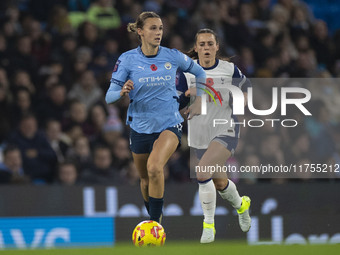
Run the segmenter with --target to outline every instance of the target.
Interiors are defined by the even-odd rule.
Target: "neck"
[[[149,56],[156,55],[158,51],[159,47],[158,45],[156,46],[155,46],[148,44],[142,44],[141,49],[143,53],[145,56]]]
[[[205,59],[207,60],[200,61],[200,65],[205,68],[209,68],[213,66],[215,64],[216,60],[214,59]]]

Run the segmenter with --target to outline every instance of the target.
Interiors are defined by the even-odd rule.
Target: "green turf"
[[[135,248],[129,243],[121,243],[112,248],[98,248],[78,249],[74,248],[64,249],[54,249],[22,250],[8,250],[0,251],[0,255],[93,255],[107,255],[120,254],[157,255],[178,255],[182,254],[189,255],[197,255],[202,254],[206,255],[219,254],[241,255],[245,254],[250,255],[292,255],[296,254],[300,255],[323,254],[339,254],[340,250],[340,245],[264,245],[250,246],[244,243],[237,243],[217,241],[214,244],[202,245],[197,242],[168,242],[164,247],[156,248]]]

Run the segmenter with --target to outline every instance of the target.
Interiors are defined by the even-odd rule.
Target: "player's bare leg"
[[[168,130],[164,130],[160,135],[153,145],[153,149],[151,153],[147,162],[147,169],[149,180],[149,193],[150,215],[151,220],[159,221],[162,213],[163,202],[164,188],[164,167],[170,157],[176,150],[179,142],[177,136],[172,132]]]
[[[140,178],[140,187],[141,191],[144,201],[145,206],[149,214],[149,196],[148,192],[149,180],[147,170],[147,161],[150,154],[149,153],[141,154],[132,153],[133,158],[134,160],[134,164],[135,164],[139,174]]]

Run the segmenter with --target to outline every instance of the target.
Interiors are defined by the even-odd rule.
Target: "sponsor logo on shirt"
[[[137,80],[141,83],[147,83],[146,86],[157,86],[166,85],[166,82],[170,80],[171,80],[171,75],[167,75],[163,76],[159,76],[143,77],[142,77]]]
[[[168,81],[171,80],[171,76],[169,75],[165,75],[167,76],[162,77],[164,76],[150,77],[143,77],[139,78],[139,82],[141,83],[150,82]]]

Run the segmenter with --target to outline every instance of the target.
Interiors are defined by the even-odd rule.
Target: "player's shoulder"
[[[221,59],[220,58],[219,63],[217,67],[218,70],[222,70],[226,73],[230,75],[234,75],[235,74],[235,70],[238,70],[237,66],[233,63],[226,60]]]
[[[180,54],[182,53],[178,50],[173,48],[173,49],[168,48],[163,46],[161,46],[161,52],[166,55],[168,56],[175,57],[179,55]]]
[[[218,65],[222,67],[233,69],[234,69],[235,66],[234,63],[228,61],[223,59],[219,59],[219,63]]]
[[[129,50],[121,54],[120,59],[127,59],[137,57],[135,56],[139,54],[138,53],[137,49],[133,49]]]
[[[174,62],[175,63],[185,62],[185,63],[190,61],[191,59],[187,55],[176,49],[175,48],[171,49],[166,47],[162,47],[163,57],[165,56],[170,59],[169,60]]]
[[[169,48],[164,46],[160,46],[160,48],[161,48],[163,52],[173,54],[174,53],[178,53],[179,51],[177,49],[173,48]]]

